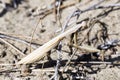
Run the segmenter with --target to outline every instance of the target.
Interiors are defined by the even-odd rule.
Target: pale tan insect
[[[82,22],[82,23],[68,30],[54,38],[48,42],[46,43],[42,46],[35,50],[31,53],[19,61],[17,64],[25,64],[32,63],[36,61],[41,59],[42,58],[48,54],[46,53],[52,49],[52,48],[56,47],[61,40],[68,35],[69,35],[75,32],[81,27],[86,26],[86,22]]]

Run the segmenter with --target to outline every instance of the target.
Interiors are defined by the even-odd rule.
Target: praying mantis
[[[66,37],[67,36],[71,34],[76,32],[79,28],[86,26],[86,22],[84,21],[80,24],[79,24],[76,26],[62,33],[54,38],[43,45],[39,47],[39,48],[35,50],[31,53],[29,54],[18,62],[17,64],[25,64],[34,63],[34,62],[39,60],[48,54],[46,53],[51,50],[51,49],[56,47],[60,41]]]
[[[17,64],[25,64],[34,63],[34,62],[39,60],[47,55],[47,52],[54,48],[58,45],[60,41],[64,39],[65,37],[74,33],[74,44],[72,44],[72,46],[81,50],[84,50],[90,53],[94,53],[95,52],[100,53],[100,55],[103,62],[104,60],[104,52],[105,50],[104,49],[102,50],[96,48],[91,46],[87,45],[78,46],[77,43],[76,39],[77,37],[76,31],[81,28],[86,26],[86,22],[84,21],[80,24],[79,24],[76,26],[62,33],[54,38],[43,45],[41,46],[37,49],[32,52],[19,61]]]

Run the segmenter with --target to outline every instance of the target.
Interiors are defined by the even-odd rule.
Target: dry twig
[[[5,43],[11,47],[19,53],[24,56],[25,56],[25,54],[19,50],[14,46],[8,42],[1,38],[0,39],[1,41]]]

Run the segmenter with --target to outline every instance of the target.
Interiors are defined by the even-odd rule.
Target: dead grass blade
[[[46,56],[48,51],[49,51],[53,48],[57,46],[60,41],[66,36],[71,34],[77,31],[80,27],[85,26],[86,26],[86,22],[81,22],[83,23],[79,24],[76,26],[68,30],[57,36],[48,42],[46,43],[42,46],[35,50],[31,53],[18,62],[17,64],[25,64],[32,63],[39,60],[45,56]]]

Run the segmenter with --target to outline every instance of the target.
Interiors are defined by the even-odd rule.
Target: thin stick
[[[41,71],[46,72],[55,72],[55,69],[53,68],[46,68],[42,69],[34,69],[31,71],[38,72],[43,72]],[[61,68],[60,71],[63,71]]]
[[[83,64],[113,64],[117,65],[120,64],[120,62],[111,62],[103,61],[105,62],[101,61],[88,61],[90,62],[85,61],[81,61],[76,63]],[[75,62],[71,62],[69,63],[73,63]]]
[[[61,53],[62,46],[62,42],[60,41],[57,48],[58,49],[57,52],[58,57],[55,69],[55,71],[54,76],[55,74],[54,80],[58,80],[59,72],[59,70],[61,63],[60,63],[62,58],[61,57],[62,51]],[[56,17],[58,24],[59,25],[57,26],[62,27],[62,25],[60,21],[60,8],[62,1],[63,0],[60,0],[56,1],[57,4],[58,2],[56,11],[57,13],[57,19]]]
[[[74,52],[68,60],[66,64],[63,69],[62,73],[65,71],[66,72],[68,68],[67,67],[70,63],[75,54],[77,50],[74,51]]]
[[[63,59],[61,57],[62,51],[61,53],[62,45],[61,40],[58,46],[58,50],[57,51],[58,57],[55,69],[55,71],[54,75],[55,75],[54,79],[57,80],[58,80],[59,71],[61,59]]]
[[[12,64],[2,63],[4,64],[0,64],[0,66],[15,66],[17,64]]]
[[[9,33],[4,32],[0,31],[0,35],[5,35],[15,37],[28,39],[31,39],[31,37],[22,35],[21,34]]]
[[[100,50],[94,47],[86,45],[80,46],[78,46],[75,44],[70,45],[81,50],[85,50],[85,51],[93,53],[96,52],[100,52]]]
[[[33,15],[33,16],[44,15],[40,17],[42,19],[47,15],[52,13],[54,9],[54,6],[52,6],[52,7],[46,10],[42,11],[38,14]],[[62,5],[61,4],[60,9],[64,9],[70,6],[72,6],[76,4],[77,2],[73,3],[71,3],[67,5]],[[44,13],[44,14],[43,15],[43,13]]]
[[[30,41],[30,53],[31,51],[31,45],[35,32],[36,31],[40,21],[42,20],[40,19],[39,19],[35,27],[35,29],[34,29],[31,37],[32,37]]]
[[[118,3],[116,4],[111,4],[103,6],[97,6],[95,9],[107,8],[116,7],[120,7],[120,4]]]
[[[16,72],[20,72],[20,70],[15,68],[11,69],[9,69],[1,70],[0,73],[5,73]]]
[[[8,39],[15,40],[19,42],[23,43],[27,45],[30,45],[30,42],[26,41],[27,40],[20,39],[16,37],[11,36],[4,34],[0,34],[0,38],[4,38]],[[36,49],[37,48],[34,44],[33,46],[33,42],[31,46],[32,46],[32,48]]]
[[[76,10],[70,15],[69,16],[62,28],[63,28],[62,32],[65,30],[71,18],[75,16],[76,14],[78,18],[80,15],[81,14],[93,9],[96,9],[94,8],[103,2],[105,1],[103,0],[102,0],[97,3],[88,8],[84,10],[80,10],[78,11]],[[75,20],[75,22],[76,22],[76,21]]]
[[[1,38],[0,39],[0,40],[11,47],[19,53],[24,56],[25,56],[25,54],[19,50],[14,46],[8,42]]]

